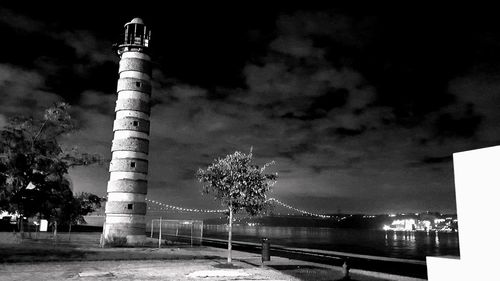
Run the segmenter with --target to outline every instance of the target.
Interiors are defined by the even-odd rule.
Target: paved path
[[[262,263],[260,254],[237,251],[233,251],[233,267],[228,268],[226,264],[226,250],[212,247],[180,247],[170,246],[162,249],[154,248],[110,248],[84,247],[76,248],[59,245],[55,246],[32,243],[24,243],[18,246],[8,245],[0,247],[5,263],[0,263],[0,281],[9,280],[48,280],[52,281],[63,280],[203,280],[211,281],[220,280],[237,280],[241,281],[250,280],[278,280],[282,281],[287,280],[293,281],[304,280],[325,281],[340,280],[343,276],[341,268],[332,266],[273,256],[269,262]],[[399,276],[394,276],[373,272],[365,272],[358,270],[351,270],[352,280],[362,281],[375,280],[418,280]]]
[[[241,280],[300,280],[282,273],[276,270],[266,267],[257,267],[247,264],[238,261],[234,263],[234,268],[223,268],[224,263],[220,260],[172,260],[164,261],[152,260],[150,261],[111,261],[63,262],[2,265],[0,271],[0,280],[35,280],[146,280]]]

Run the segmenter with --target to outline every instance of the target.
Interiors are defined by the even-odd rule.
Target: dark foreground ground
[[[0,280],[320,280],[341,280],[343,276],[342,267],[328,265],[273,256],[270,261],[262,263],[260,254],[237,251],[233,251],[233,265],[229,268],[226,263],[226,253],[224,249],[202,246],[191,246],[183,244],[162,245],[161,249],[157,249],[157,244],[153,243],[149,246],[138,248],[98,248],[99,235],[90,233],[73,233],[69,242],[67,234],[60,234],[57,241],[52,240],[47,237],[35,239],[20,239],[12,233],[0,233]],[[352,269],[351,274],[351,280],[420,280],[401,276]]]

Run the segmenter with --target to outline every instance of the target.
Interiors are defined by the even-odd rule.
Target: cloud
[[[500,132],[494,129],[500,121],[500,112],[497,110],[500,103],[500,84],[498,81],[499,76],[483,73],[470,73],[470,74],[453,79],[449,85],[450,92],[457,97],[456,106],[448,110],[448,114],[450,114],[456,119],[452,119],[459,125],[465,126],[472,122],[470,129],[472,131],[467,131],[468,127],[463,128],[465,135],[472,135],[476,137],[477,141],[487,144],[498,143],[500,140]],[[456,128],[460,131],[460,128]]]
[[[7,118],[2,114],[0,114],[0,129],[3,129],[7,124]]]
[[[294,36],[311,37],[317,39],[329,39],[341,44],[353,46],[359,46],[364,43],[368,34],[364,32],[371,22],[370,17],[357,22],[347,15],[330,11],[299,11],[293,14],[280,16],[277,21],[277,31],[284,36]]]
[[[11,40],[5,53],[18,53],[23,55],[7,56],[2,56],[3,61],[15,65],[22,65],[26,69],[39,74],[44,81],[46,90],[64,97],[68,102],[75,102],[83,91],[90,89],[108,92],[112,92],[116,87],[116,83],[102,78],[106,76],[117,77],[116,65],[117,59],[111,47],[112,43],[107,37],[101,38],[99,32],[76,28],[62,27],[61,18],[55,17],[43,19],[33,19],[7,9],[1,9],[4,17],[0,17],[0,23],[8,36]],[[30,47],[36,45],[36,48]]]
[[[269,47],[272,50],[285,54],[298,58],[304,58],[313,57],[321,59],[324,55],[324,51],[320,49],[314,47],[312,40],[308,39],[299,38],[291,36],[285,37],[279,37],[272,42]]]
[[[366,65],[374,62],[354,63],[349,57],[370,45],[372,36],[367,25],[372,19],[361,20],[328,11],[324,12],[300,12],[278,17],[273,35],[261,56],[250,58],[242,68],[234,71],[246,82],[240,87],[227,88],[217,87],[206,88],[170,76],[175,72],[154,68],[150,144],[150,195],[168,203],[195,206],[214,204],[202,198],[194,174],[197,169],[206,167],[213,159],[238,150],[247,151],[253,146],[255,162],[260,165],[274,159],[277,164],[269,169],[281,175],[272,195],[307,209],[313,206],[329,211],[335,210],[384,211],[384,205],[393,210],[407,211],[405,205],[419,211],[427,209],[454,210],[452,170],[448,155],[456,151],[500,140],[497,132],[491,130],[500,120],[500,115],[490,101],[498,97],[500,84],[491,81],[487,83],[477,77],[461,77],[449,83],[449,93],[457,100],[444,102],[426,111],[407,111],[404,105],[412,103],[415,91],[412,85],[390,80],[401,76],[390,76],[391,72],[381,72],[389,82],[397,84],[398,101],[385,102],[381,97],[395,97],[370,78]],[[0,88],[8,95],[0,96],[2,114],[33,110],[52,100],[71,99],[75,115],[82,124],[81,130],[63,140],[66,145],[76,145],[109,159],[114,115],[117,60],[108,48],[108,41],[87,30],[61,30],[44,34],[66,51],[65,56],[46,55],[38,57],[32,67],[20,67],[9,64],[0,65]],[[75,188],[79,190],[90,190],[103,195],[108,177],[107,165],[72,170]],[[28,33],[44,30],[50,23],[27,21],[18,28]],[[418,115],[411,127],[399,117]],[[430,90],[421,95],[430,96]]]
[[[183,84],[176,84],[167,90],[167,93],[160,93],[168,97],[168,98],[180,101],[190,102],[202,99],[208,97],[208,90],[199,87]]]
[[[0,22],[1,22],[14,28],[17,30],[20,30],[30,32],[38,32],[44,29],[45,25],[39,21],[33,19],[20,14],[15,13],[8,9],[3,8],[0,12]]]
[[[96,38],[95,33],[91,32],[87,30],[76,30],[74,31],[66,31],[62,33],[52,35],[54,38],[61,39],[69,46],[73,48],[78,58],[85,59],[92,63],[96,64],[100,64],[104,63],[108,61],[116,61],[116,56],[111,50],[111,42],[100,38]]]
[[[114,112],[116,101],[116,95],[113,95],[95,91],[91,90],[87,90],[82,93],[78,102],[78,107],[82,107],[82,110],[89,111],[95,111],[102,114],[109,115]]]
[[[32,115],[33,113],[40,112],[45,108],[51,106],[56,102],[62,100],[62,97],[50,92],[44,90],[45,88],[45,82],[42,75],[34,71],[24,69],[20,67],[7,64],[0,64],[0,90],[2,94],[0,97],[0,111],[4,114],[9,117],[13,115]]]
[[[60,40],[69,47],[73,48],[78,58],[84,58],[93,63],[102,63],[106,61],[113,61],[115,58],[110,50],[111,50],[111,42],[101,38],[96,38],[96,33],[88,30],[60,30],[60,28],[56,28],[57,25],[56,18],[52,21],[45,22],[40,20],[36,20],[14,12],[8,9],[3,9],[0,13],[0,22],[19,32],[22,32],[39,36],[43,33],[43,37],[49,38],[53,40]]]
[[[447,163],[453,160],[451,155],[446,155],[448,156],[429,157],[424,157],[421,161],[422,163],[427,164],[428,164]]]
[[[470,137],[474,136],[483,118],[483,117],[475,112],[473,104],[469,104],[461,111],[453,113],[455,114],[447,113],[442,113],[437,119],[435,124],[436,134],[439,137]]]

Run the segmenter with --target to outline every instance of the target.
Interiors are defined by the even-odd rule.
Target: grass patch
[[[70,260],[80,260],[85,258],[86,254],[85,252],[71,247],[64,247],[52,245],[41,245],[31,244],[29,245],[0,245],[0,251],[2,254],[0,257],[0,263],[21,262],[47,261]]]

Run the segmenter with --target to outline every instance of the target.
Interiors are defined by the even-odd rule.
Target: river
[[[249,226],[235,225],[233,229],[233,240],[260,243],[262,237],[269,238],[272,245],[277,245],[300,248],[318,249],[399,258],[425,260],[426,256],[459,256],[459,244],[458,233],[414,232],[398,232],[368,229],[323,228],[307,227],[283,227],[261,226]],[[223,225],[205,225],[203,236],[209,238],[227,239],[227,228]]]

